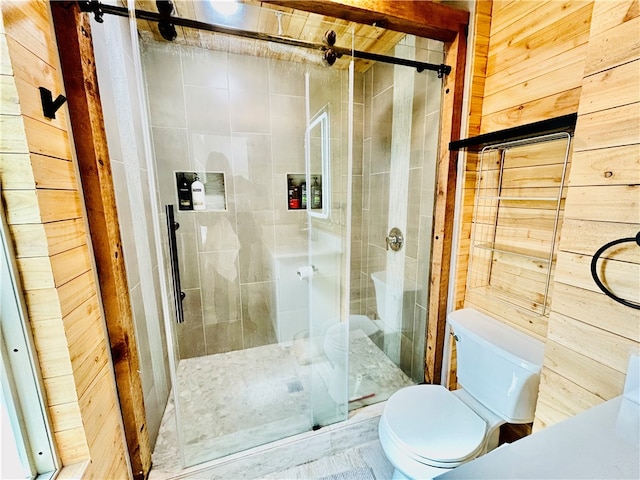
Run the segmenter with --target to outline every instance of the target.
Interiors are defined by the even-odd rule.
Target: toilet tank
[[[387,280],[387,271],[378,271],[370,273],[374,286],[377,313],[379,318],[390,325],[397,325],[404,318],[413,318],[413,307],[416,300],[416,296],[419,286],[412,285],[405,279],[398,280],[402,283],[402,294],[399,286],[395,287],[390,286]],[[400,314],[401,318],[397,318]]]
[[[470,395],[509,423],[529,423],[533,421],[538,391],[540,373],[543,361],[544,347],[543,343],[509,326],[473,309],[461,309],[449,314],[448,321],[454,332],[456,340],[458,382]]]

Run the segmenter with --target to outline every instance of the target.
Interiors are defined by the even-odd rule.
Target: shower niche
[[[227,211],[227,206],[226,185],[224,172],[197,172],[175,171],[177,204],[180,211]]]
[[[287,174],[287,206],[288,210],[302,210],[321,211],[323,207],[323,183],[321,174],[314,174],[310,175],[311,183],[307,182],[307,176],[304,174]]]

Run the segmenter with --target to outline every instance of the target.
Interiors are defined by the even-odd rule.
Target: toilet
[[[329,322],[325,328],[323,344],[323,350],[325,355],[331,364],[332,370],[328,386],[328,392],[331,398],[338,404],[344,403],[346,397],[348,386],[348,362],[347,357],[348,353],[350,332],[360,330],[363,335],[370,336],[377,332],[378,328],[374,322],[365,315],[350,315],[348,322]]]
[[[451,313],[447,320],[453,331],[456,341],[458,382],[461,388],[452,392],[439,385],[415,385],[399,390],[388,399],[379,423],[379,438],[386,456],[394,466],[394,479],[432,479],[497,447],[500,427],[503,423],[527,424],[533,421],[544,349],[543,343],[482,313],[472,309],[463,309]]]
[[[417,292],[421,287],[403,280],[401,289],[397,287],[395,288],[388,283],[387,271],[377,271],[371,273],[371,278],[374,286],[376,307],[378,318],[377,322],[388,330],[390,327],[400,329],[403,318],[413,318],[413,307],[415,303]]]

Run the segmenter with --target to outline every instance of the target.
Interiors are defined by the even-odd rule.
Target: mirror
[[[319,218],[329,218],[331,199],[330,186],[331,182],[330,171],[330,143],[329,120],[329,104],[327,104],[314,115],[306,129],[306,166],[307,206],[309,215]]]

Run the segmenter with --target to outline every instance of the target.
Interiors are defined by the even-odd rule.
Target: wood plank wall
[[[618,238],[634,237],[640,230],[640,34],[640,9],[637,1],[617,1],[597,0],[594,4],[574,141],[574,151],[556,271],[552,309],[549,321],[544,364],[534,430],[552,424],[620,394],[623,386],[629,354],[640,346],[640,312],[612,300],[599,291],[590,274],[590,265],[593,254],[601,246]],[[619,296],[640,303],[640,248],[633,243],[606,251],[599,268],[600,274],[609,288]]]
[[[473,117],[481,108],[480,134],[543,120],[577,111],[584,67],[586,47],[588,41],[592,2],[523,1],[519,2],[495,0],[492,8],[483,96],[471,105]],[[543,315],[516,308],[483,290],[465,288],[464,306],[475,308],[502,320],[542,340],[546,337],[548,314]],[[462,256],[470,254],[468,241],[473,208],[477,158],[468,155],[464,200],[464,238],[467,243],[462,245]],[[466,285],[466,262],[458,270],[458,286]],[[544,215],[546,211],[529,208],[528,216]],[[525,186],[535,188],[537,179],[532,178]],[[519,242],[518,235],[513,235],[513,244],[517,247]],[[456,304],[460,306],[462,296],[459,292]]]
[[[492,7],[486,71],[474,70],[473,84],[476,92],[484,80],[484,94],[472,97],[469,115],[474,119],[481,111],[480,134],[577,112],[579,119],[573,146],[574,153],[570,169],[552,292],[550,315],[540,316],[514,309],[490,295],[476,295],[466,286],[466,272],[473,205],[477,157],[467,153],[464,198],[455,302],[456,308],[466,306],[478,309],[546,341],[545,359],[534,430],[552,424],[620,393],[629,352],[639,346],[638,312],[614,302],[598,291],[589,273],[590,256],[603,244],[618,238],[635,235],[640,229],[639,105],[638,24],[638,0],[561,2],[513,1],[495,0]],[[640,257],[636,248],[615,250],[615,258],[603,264],[610,287],[638,302]],[[473,40],[479,52],[487,40],[480,34]]]
[[[60,109],[52,121],[43,116],[38,87],[43,86],[52,91],[54,97],[64,92],[55,37],[52,30],[49,3],[44,1],[14,2],[4,1],[0,5],[2,17],[0,37],[1,81],[0,125],[2,129],[0,140],[0,180],[2,184],[4,205],[17,257],[18,267],[26,299],[28,320],[32,330],[44,383],[48,409],[53,425],[54,439],[64,470],[61,478],[131,478],[109,350],[85,225],[84,210],[77,181],[66,106]]]

